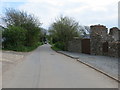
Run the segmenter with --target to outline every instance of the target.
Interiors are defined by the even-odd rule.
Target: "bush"
[[[41,29],[38,27],[36,27],[30,23],[31,24],[24,24],[24,26],[21,26],[27,30],[26,37],[26,41],[25,39],[26,43],[26,46],[31,46],[35,45],[39,40],[40,42],[39,38],[40,40],[40,35]]]
[[[11,50],[21,52],[27,52],[31,51],[35,49],[39,46],[43,44],[44,43],[39,42],[37,43],[33,46],[29,46],[28,48],[28,46],[24,46],[14,47],[4,48],[4,50]]]
[[[51,48],[56,51],[61,51],[61,49],[54,46],[51,47]]]
[[[4,40],[3,44],[4,48],[9,48],[7,49],[11,48],[10,49],[14,48],[18,48],[19,47],[24,46],[26,37],[26,30],[20,27],[14,26],[9,26],[8,28],[3,31],[3,36],[2,36]]]
[[[65,44],[62,42],[58,42],[54,44],[54,47],[58,48],[62,50],[65,50]]]

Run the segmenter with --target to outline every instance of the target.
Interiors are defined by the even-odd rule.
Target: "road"
[[[73,59],[58,53],[57,53],[50,48],[50,45],[43,45],[34,51],[18,64],[13,68],[3,74],[3,85],[2,83],[3,88],[118,88],[118,83],[110,78],[80,63]]]

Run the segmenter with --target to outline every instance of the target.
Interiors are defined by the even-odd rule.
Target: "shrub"
[[[5,39],[4,40],[3,44],[4,48],[9,48],[7,49],[11,48],[9,49],[14,48],[15,48],[19,47],[24,46],[26,37],[26,30],[20,27],[16,26],[9,26],[8,28],[3,31],[3,36],[1,36]]]
[[[54,47],[56,47],[62,50],[65,50],[65,44],[62,42],[58,42],[54,44]]]

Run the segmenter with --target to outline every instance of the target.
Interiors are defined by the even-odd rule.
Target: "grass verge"
[[[1,50],[7,50],[20,52],[28,52],[32,51],[38,47],[44,44],[42,42],[38,42],[36,45],[28,47],[29,46],[24,46],[16,47],[12,48],[14,47],[10,48],[4,48]]]
[[[62,50],[58,48],[53,45],[52,46],[51,48],[56,51],[60,51]]]

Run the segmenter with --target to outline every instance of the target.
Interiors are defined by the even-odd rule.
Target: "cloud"
[[[27,2],[27,0],[1,0],[1,2]]]
[[[80,22],[80,24],[86,25],[97,24],[103,24],[109,27],[117,26],[117,17],[118,9],[117,11],[118,6],[118,2],[119,0],[87,0],[26,0],[23,1],[27,3],[25,3],[18,7],[20,10],[24,10],[28,12],[33,14],[38,17],[43,24],[43,27],[47,27],[48,28],[51,23],[55,20],[55,18],[61,15],[66,16],[72,17],[76,19],[76,20]],[[16,1],[14,0],[9,0],[10,1]],[[21,3],[21,0],[18,0],[18,2],[20,1]],[[5,0],[5,1],[9,1],[7,0]]]

